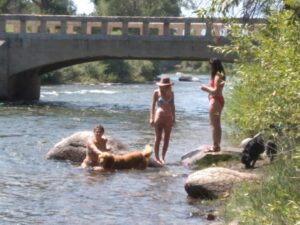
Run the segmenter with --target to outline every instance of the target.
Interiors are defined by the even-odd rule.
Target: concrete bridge
[[[213,45],[223,45],[229,42],[221,19],[208,20],[199,18],[157,17],[93,17],[59,16],[15,15],[0,15],[0,100],[38,100],[40,96],[40,75],[61,68],[76,64],[98,60],[118,58],[125,59],[153,59],[176,60],[208,60],[211,56],[216,56],[208,46]],[[233,56],[217,55],[222,61],[233,62]],[[243,22],[237,19],[237,23]]]

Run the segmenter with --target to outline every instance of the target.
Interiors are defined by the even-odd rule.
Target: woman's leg
[[[155,126],[155,143],[154,147],[155,157],[158,162],[159,160],[159,149],[162,135],[163,129],[163,128],[160,124],[156,123]]]
[[[217,151],[220,150],[220,146],[222,133],[221,124],[221,114],[222,108],[220,104],[215,99],[211,99],[209,103],[209,113],[210,123],[212,131],[213,146],[213,150]]]
[[[168,125],[170,124],[166,125],[165,124],[164,131],[164,139],[163,143],[162,156],[162,160],[161,160],[164,165],[165,162],[165,156],[168,148],[170,137],[170,136],[172,129],[172,125]]]

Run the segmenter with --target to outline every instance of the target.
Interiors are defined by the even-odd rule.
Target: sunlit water
[[[204,224],[200,217],[192,217],[192,213],[200,209],[199,204],[188,200],[184,187],[185,178],[193,171],[179,164],[181,156],[194,149],[201,144],[211,143],[207,111],[207,95],[199,90],[200,82],[178,82],[174,76],[174,86],[177,123],[172,133],[167,158],[167,166],[161,169],[153,168],[148,168],[144,171],[124,171],[101,173],[92,172],[80,169],[70,163],[57,161],[46,160],[45,155],[51,147],[62,139],[76,132],[86,130],[92,130],[95,124],[103,124],[107,135],[114,137],[128,145],[130,149],[142,149],[146,143],[153,143],[154,131],[148,124],[148,120],[150,103],[155,84],[135,85],[71,85],[49,86],[42,87],[40,102],[32,105],[0,104],[0,169],[1,173],[0,184],[0,224],[70,224],[74,225],[95,224]],[[209,76],[201,76],[200,81],[204,83],[208,83]]]

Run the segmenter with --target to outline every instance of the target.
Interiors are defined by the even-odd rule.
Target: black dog
[[[260,133],[256,135],[246,144],[242,153],[241,162],[246,165],[245,166],[246,169],[251,168],[253,168],[260,154],[264,152],[264,142],[261,136],[261,133]]]
[[[276,143],[273,143],[275,142],[269,140],[269,142],[268,140],[265,146],[265,152],[270,161],[271,162],[272,162],[274,158],[277,153],[277,147]]]

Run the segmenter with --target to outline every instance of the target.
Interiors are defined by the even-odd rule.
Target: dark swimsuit
[[[223,108],[225,103],[224,98],[223,96],[219,95],[220,96],[214,95],[209,95],[208,98],[209,96],[209,100],[214,99],[219,102],[219,103],[221,106],[221,108]],[[214,80],[210,80],[210,85],[213,89],[215,86]]]
[[[163,97],[159,95],[158,97],[157,104],[158,107],[162,106],[164,104],[174,104],[174,98],[172,97],[168,100],[167,101],[163,99]]]
[[[163,110],[160,114],[159,119],[160,117],[159,122],[157,121],[154,123],[159,124],[163,124],[167,125],[170,124],[170,121],[173,120],[173,116],[170,116],[167,112],[166,114]],[[157,102],[157,106],[160,107],[164,105],[169,105],[167,104],[174,105],[174,99],[173,95],[167,100],[166,100],[159,94]]]

